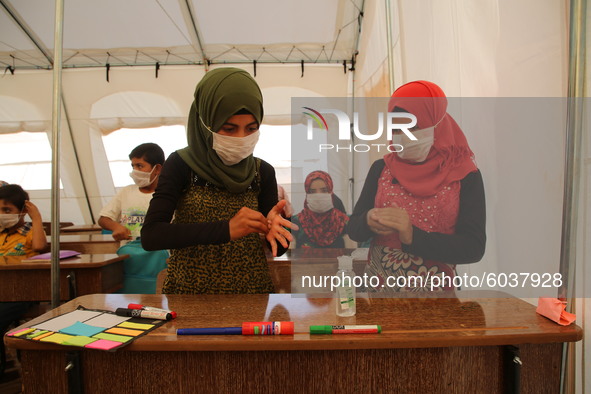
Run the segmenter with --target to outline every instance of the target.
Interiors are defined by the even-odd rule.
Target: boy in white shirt
[[[133,149],[129,155],[133,171],[129,174],[136,184],[124,187],[101,211],[98,223],[103,229],[110,230],[114,239],[119,241],[139,238],[145,215],[148,209],[150,201],[158,183],[158,178],[165,160],[163,151],[156,143],[144,143]]]

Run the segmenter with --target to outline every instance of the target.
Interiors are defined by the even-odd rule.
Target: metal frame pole
[[[54,54],[53,71],[53,95],[52,128],[52,183],[51,206],[51,303],[53,308],[58,307],[60,302],[60,272],[59,259],[60,215],[60,174],[59,169],[61,122],[62,59],[63,45],[63,30],[64,0],[55,0]]]
[[[392,17],[391,0],[384,0],[386,9],[386,17],[387,39],[387,53],[388,67],[390,95],[394,92],[395,88],[394,77],[394,59],[392,43]]]
[[[571,0],[569,4],[570,8],[569,47],[569,64],[567,106],[567,122],[565,156],[565,179],[563,203],[563,219],[560,260],[560,270],[563,280],[563,285],[559,290],[558,296],[562,299],[567,301],[567,310],[572,311],[575,298],[577,224],[577,210],[579,203],[581,168],[581,150],[583,130],[585,57],[585,47],[587,4],[587,0]],[[561,393],[569,393],[574,392],[574,348],[572,344],[564,343],[563,348],[561,371]]]

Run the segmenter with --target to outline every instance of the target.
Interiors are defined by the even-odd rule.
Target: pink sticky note
[[[24,331],[30,330],[30,328],[23,328],[23,329],[6,334],[8,336],[19,336],[16,334],[18,334]]]
[[[85,348],[90,348],[104,350],[109,350],[113,348],[121,345],[121,342],[109,341],[111,340],[109,340],[100,339],[92,343],[86,345]]]
[[[548,298],[540,297],[538,301],[538,306],[536,310],[537,313],[549,319],[554,321],[559,324],[565,326],[570,324],[575,321],[576,315],[568,312],[565,310],[566,306],[566,302],[555,298]]]

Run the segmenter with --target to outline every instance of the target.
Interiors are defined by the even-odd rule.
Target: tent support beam
[[[53,65],[53,59],[49,51],[42,43],[42,42],[33,32],[27,25],[22,18],[11,5],[4,0],[0,0],[0,4],[4,7],[7,12],[19,27],[27,36],[39,51],[41,52],[51,65]]]
[[[391,0],[384,0],[385,2],[386,23],[387,41],[387,55],[388,65],[389,85],[389,89],[390,93],[394,92],[395,88],[394,77],[394,61],[392,37],[392,12],[390,4]]]
[[[60,276],[59,253],[60,245],[59,241],[60,233],[60,176],[59,167],[61,131],[61,111],[62,69],[63,37],[64,0],[55,0],[54,58],[53,77],[52,149],[52,179],[51,202],[51,298],[52,308],[57,308],[60,303]]]
[[[191,10],[191,4],[189,4],[189,0],[179,0],[180,5],[182,13],[188,26],[193,28],[188,30],[191,34],[193,39],[197,44],[199,50],[202,56],[203,64],[208,65],[207,60],[207,56],[204,49],[203,42],[200,36],[198,27],[195,19],[194,14]]]
[[[95,219],[93,214],[92,207],[90,202],[89,195],[83,173],[81,168],[80,163],[78,152],[72,129],[69,115],[65,101],[64,95],[62,91],[61,98],[68,130],[72,143],[72,147],[78,170],[78,172],[82,185],[86,202],[88,209],[90,218],[92,223],[95,223]]]
[[[569,4],[570,8],[569,45],[569,65],[568,78],[565,162],[563,205],[563,218],[560,261],[560,271],[564,285],[559,290],[558,297],[567,301],[567,308],[570,312],[574,312],[577,251],[577,211],[579,204],[582,152],[582,143],[584,115],[584,95],[586,54],[585,49],[586,34],[587,0],[571,0]],[[574,343],[564,343],[561,370],[561,393],[570,393],[575,391],[575,350]]]

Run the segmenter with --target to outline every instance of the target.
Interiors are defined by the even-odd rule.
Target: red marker
[[[129,305],[128,303],[128,309],[140,309],[148,311],[154,311],[170,313],[173,319],[177,317],[177,313],[173,311],[168,310],[154,307],[146,306],[139,304],[130,303]]]

